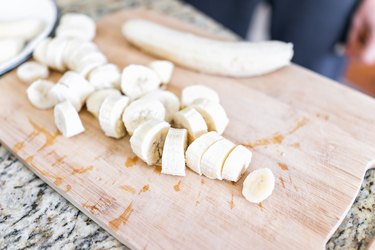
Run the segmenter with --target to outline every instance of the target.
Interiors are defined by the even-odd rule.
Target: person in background
[[[341,80],[346,67],[348,58],[353,59],[358,59],[368,64],[375,63],[375,0],[266,0],[271,7],[271,27],[270,34],[272,40],[279,40],[293,43],[295,51],[293,62],[336,80]],[[184,0],[213,18],[242,37],[246,37],[254,10],[262,0]],[[345,53],[337,53],[337,44],[344,44]]]

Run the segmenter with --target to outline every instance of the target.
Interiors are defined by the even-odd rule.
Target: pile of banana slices
[[[129,134],[131,147],[134,153],[148,165],[161,165],[162,174],[185,176],[186,166],[198,174],[213,179],[237,182],[251,163],[252,153],[242,145],[237,145],[222,136],[229,122],[228,116],[220,103],[219,95],[212,89],[202,85],[194,85],[186,87],[182,90],[180,98],[166,89],[174,70],[174,65],[171,61],[158,60],[145,65],[131,64],[121,71],[116,65],[108,63],[107,59],[95,44],[90,41],[95,35],[95,22],[90,18],[81,14],[69,14],[63,15],[55,37],[47,39],[39,44],[33,55],[36,62],[28,62],[20,66],[17,71],[18,78],[31,85],[27,88],[27,98],[37,109],[54,109],[55,124],[64,137],[71,137],[86,131],[78,114],[84,105],[98,121],[101,129],[106,136],[119,139]],[[244,182],[242,193],[248,201],[259,203],[271,195],[275,184],[275,179],[270,169],[258,169],[249,174]],[[64,73],[57,83],[47,80],[49,68]]]

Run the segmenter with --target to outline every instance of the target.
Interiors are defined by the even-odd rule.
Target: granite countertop
[[[56,249],[128,249],[111,236],[62,197],[36,176],[0,144],[0,249],[45,249],[49,248]],[[124,8],[133,8],[142,7],[160,12],[174,17],[227,37],[234,37],[231,33],[194,9],[176,0],[109,0],[105,1],[95,0],[56,0],[62,12],[76,11],[86,13],[96,19],[110,12]],[[375,234],[375,170],[371,170],[366,173],[365,180],[361,188],[360,192],[348,214],[342,224],[327,244],[327,249],[365,249]]]

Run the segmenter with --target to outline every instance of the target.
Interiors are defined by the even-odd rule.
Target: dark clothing
[[[335,45],[339,43],[345,42],[347,31],[349,27],[351,18],[356,8],[359,1],[355,0],[266,0],[270,5],[272,10],[271,19],[271,28],[270,32],[272,40],[278,40],[293,43],[295,52],[293,62],[336,80],[340,80],[345,69],[346,63],[346,57],[335,53]],[[255,8],[263,0],[185,0],[245,39],[250,23]]]

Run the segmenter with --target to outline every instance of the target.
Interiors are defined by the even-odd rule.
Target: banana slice
[[[151,120],[146,122],[141,125],[135,130],[133,135],[130,139],[130,144],[133,151],[137,156],[149,165],[160,165],[162,158],[164,144],[166,136],[170,127],[170,126],[166,121]]]
[[[3,38],[5,39],[0,39],[0,63],[5,62],[13,58],[20,53],[21,50],[23,49],[25,42],[26,41],[21,38]]]
[[[249,201],[254,203],[258,203],[263,201],[269,197],[272,193],[274,189],[275,183],[275,178],[271,170],[267,168],[261,168],[263,169],[258,169],[250,173],[246,178],[243,184],[242,195]]]
[[[51,38],[46,38],[38,43],[33,53],[33,58],[38,62],[44,65],[47,65],[47,50],[48,46],[51,41]]]
[[[208,131],[215,131],[220,134],[222,134],[227,126],[229,122],[229,120],[226,113],[224,109],[219,103],[211,101],[207,99],[198,99],[193,102],[192,107],[194,108],[201,114],[205,121],[207,125],[208,129]]]
[[[87,98],[86,103],[87,110],[97,118],[98,118],[100,108],[105,99],[109,96],[115,95],[116,96],[121,96],[121,94],[119,90],[115,89],[101,89],[103,90],[99,90],[93,93]]]
[[[42,30],[44,26],[44,22],[40,19],[34,18],[29,18],[25,19],[12,21],[6,21],[0,22],[0,38],[19,38],[23,40],[30,40],[38,35]]]
[[[100,108],[99,115],[99,123],[101,128],[104,132],[106,136],[111,137],[118,139],[122,138],[126,133],[125,127],[123,121],[122,123],[121,117],[123,113],[125,108],[129,102],[129,97],[124,96],[109,95],[103,102]]]
[[[78,73],[72,71],[68,71],[63,75],[55,86],[51,89],[50,94],[52,97],[60,102],[67,100],[73,104],[77,111],[81,110],[82,106],[89,95],[94,91],[94,87],[89,84],[90,83]]]
[[[200,99],[207,99],[213,102],[219,103],[220,100],[218,94],[212,89],[203,85],[194,85],[186,87],[182,90],[181,98],[181,102],[182,106],[190,106],[195,100]]]
[[[164,174],[174,175],[181,176],[185,176],[185,152],[187,145],[187,129],[180,129],[170,128],[166,137],[163,149],[162,160],[162,169],[161,173]]]
[[[132,65],[128,66],[124,68],[121,78],[121,91],[132,99],[138,98],[158,88],[161,82],[157,74],[149,68],[141,65]]]
[[[49,94],[51,89],[55,86],[53,82],[45,80],[39,80],[35,81],[28,87],[27,92],[27,96],[29,100],[36,108],[43,109],[47,109],[51,108],[57,104],[57,100],[50,96]]]
[[[58,129],[63,135],[65,137],[71,137],[79,134],[85,131],[85,130],[80,119],[78,114],[74,107],[69,101],[65,101],[60,103],[56,105],[54,109],[54,113],[55,123]]]
[[[69,42],[67,45],[66,49],[64,50],[63,57],[65,63],[68,67],[69,69],[77,71],[78,66],[79,66],[77,62],[79,60],[84,56],[91,53],[99,51],[97,47],[94,43],[90,42],[85,42],[77,40],[72,40],[76,42]]]
[[[252,154],[250,150],[241,145],[237,145],[231,153],[230,153],[225,161],[223,168],[222,174],[222,178],[225,180],[237,182],[240,178],[242,174],[246,171],[250,163],[252,158]]]
[[[209,132],[200,136],[190,144],[186,151],[186,163],[189,168],[194,171],[200,175],[202,175],[201,168],[201,160],[202,156],[211,145],[220,140],[225,139],[217,133],[213,131],[214,132]]]
[[[155,90],[141,97],[142,100],[149,100],[147,99],[153,100],[157,100],[161,102],[164,106],[166,111],[165,118],[166,121],[170,123],[173,118],[173,116],[178,110],[179,112],[180,104],[178,97],[173,93],[169,91],[163,90]]]
[[[193,142],[194,140],[203,134],[207,133],[207,126],[201,114],[194,109],[194,108],[189,107],[175,113],[173,116],[173,121],[176,127],[179,128],[186,128],[188,131],[189,143]]]
[[[82,57],[76,60],[76,64],[75,68],[77,72],[78,72],[83,76],[87,78],[89,73],[94,69],[97,67],[104,65],[107,63],[107,58],[99,51],[95,51],[82,56]]]
[[[174,65],[172,62],[164,60],[158,60],[156,61],[152,61],[148,66],[153,70],[156,72],[160,79],[163,84],[168,84],[170,81],[174,69]]]
[[[154,100],[144,100],[140,99],[131,103],[125,110],[122,117],[122,120],[125,125],[127,132],[132,135],[136,128],[146,121],[151,120],[156,120],[163,121],[165,118],[165,109],[162,103],[158,101]]]
[[[93,69],[88,75],[88,79],[90,83],[91,84],[96,88],[94,89],[116,88],[120,89],[120,77],[121,75],[119,70],[117,66],[113,64],[104,64],[106,65],[99,66]]]
[[[67,40],[63,39],[53,38],[48,44],[46,54],[46,62],[48,66],[60,72],[62,72],[66,70],[66,66],[63,60],[63,53],[65,48],[67,44]]]
[[[63,15],[60,21],[60,24],[56,31],[56,36],[59,37],[71,39],[77,39],[85,41],[91,41],[95,37],[96,31],[96,25],[94,20],[88,16],[82,14],[74,13],[68,13]]]
[[[235,144],[226,139],[223,139],[218,141],[213,144],[206,150],[202,156],[200,165],[202,173],[207,177],[211,179],[217,179],[222,180],[222,171],[224,163],[231,151],[235,148]]]
[[[33,82],[39,79],[44,79],[48,77],[49,76],[49,72],[48,67],[39,63],[35,62],[27,62],[22,64],[22,65],[18,67],[16,73],[18,78],[24,82],[29,83]]]

